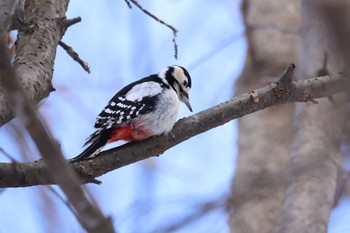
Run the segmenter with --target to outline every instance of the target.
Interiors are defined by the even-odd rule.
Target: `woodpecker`
[[[70,163],[79,161],[95,157],[106,144],[120,140],[131,141],[141,141],[153,136],[169,133],[175,124],[179,110],[179,101],[184,102],[192,113],[192,108],[189,101],[189,94],[191,87],[191,78],[186,69],[180,66],[175,65],[166,67],[157,74],[154,74],[134,82],[124,87],[109,101],[107,105],[97,117],[95,124],[96,131],[86,139],[84,146],[89,145],[82,153],[74,158],[70,159]]]

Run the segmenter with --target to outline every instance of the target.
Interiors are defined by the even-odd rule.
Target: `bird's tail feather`
[[[93,157],[98,153],[99,153],[102,148],[106,143],[101,140],[97,140],[86,148],[82,153],[75,157],[69,160],[70,163],[78,162],[79,161],[88,159]]]
[[[109,138],[112,131],[113,130],[109,129],[104,131],[98,135],[97,134],[98,138],[94,139],[94,140],[82,153],[75,157],[69,160],[70,163],[72,163],[87,159],[92,158],[97,154],[99,153],[103,146],[107,143]]]
[[[87,143],[91,143],[82,153],[75,157],[69,160],[70,163],[72,163],[92,158],[97,154],[99,153],[103,146],[107,143],[113,142],[121,140],[131,140],[131,127],[129,126],[124,126],[122,127],[112,128],[103,130],[99,130],[94,133],[87,139]]]

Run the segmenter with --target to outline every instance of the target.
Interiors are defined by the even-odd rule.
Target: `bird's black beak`
[[[193,112],[192,108],[189,101],[189,97],[187,93],[183,93],[182,98],[182,100],[186,105],[191,112]]]

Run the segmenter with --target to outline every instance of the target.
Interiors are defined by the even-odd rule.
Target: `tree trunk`
[[[330,213],[333,207],[338,180],[341,170],[341,156],[339,151],[342,135],[346,122],[345,94],[339,94],[335,96],[336,104],[332,104],[328,99],[321,99],[317,105],[313,103],[297,104],[296,116],[293,123],[297,129],[293,139],[291,154],[291,162],[289,173],[290,182],[287,191],[277,232],[285,233],[292,232],[300,232],[319,233],[326,232]],[[338,1],[302,0],[302,6],[302,51],[297,78],[302,79],[321,75],[334,74],[344,71],[344,58],[341,51],[345,47],[340,47],[333,27],[341,25],[332,25],[332,11],[342,14],[348,14],[343,9],[349,9],[349,4],[346,0]],[[343,30],[348,31],[345,26]]]
[[[48,96],[54,89],[52,85],[52,80],[53,68],[57,45],[66,30],[65,20],[65,16],[68,6],[68,0],[60,0],[56,1],[44,0],[33,0],[29,1],[25,1],[23,12],[23,25],[18,26],[18,34],[16,44],[16,56],[14,62],[14,67],[23,87],[24,87],[30,101],[37,103]],[[10,110],[10,107],[2,88],[0,86],[0,126],[8,122],[13,118],[13,114]]]
[[[268,233],[273,232],[278,221],[283,200],[286,183],[283,178],[288,165],[291,134],[293,130],[292,125],[294,104],[273,107],[238,119],[239,134],[238,145],[239,151],[236,170],[233,181],[229,222],[231,232],[240,233],[244,232],[251,233],[257,232],[262,233]],[[300,37],[298,32],[300,21],[300,12],[298,2],[289,0],[264,0],[256,1],[244,0],[243,5],[243,10],[248,46],[248,54],[244,69],[236,84],[236,94],[249,91],[262,86],[266,83],[277,79],[276,75],[280,74],[289,63],[296,62],[299,56]]]
[[[239,137],[238,142],[239,152],[236,172],[233,181],[229,224],[232,232],[284,232],[327,232],[328,219],[334,204],[339,179],[342,173],[342,157],[339,150],[343,133],[347,120],[345,94],[338,94],[328,99],[321,99],[317,105],[315,100],[308,103],[297,104],[295,110],[293,105],[274,107],[243,118],[239,120]],[[336,1],[302,0],[300,6],[294,1],[254,1],[246,0],[243,4],[243,10],[247,31],[249,51],[244,70],[237,83],[237,92],[251,91],[263,82],[275,79],[274,75],[278,74],[287,63],[298,61],[297,79],[303,79],[342,72],[349,73],[348,67],[350,54],[349,18],[350,3],[345,0]],[[299,35],[293,34],[300,23],[300,16],[303,23]],[[312,100],[312,96],[305,92],[305,98]],[[302,54],[298,54],[300,41]]]

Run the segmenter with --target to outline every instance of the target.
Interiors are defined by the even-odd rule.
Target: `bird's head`
[[[159,74],[159,77],[166,80],[167,83],[174,89],[178,96],[180,101],[184,102],[190,111],[192,112],[192,108],[189,101],[189,94],[191,87],[191,78],[187,70],[180,66],[175,65],[164,68]]]

